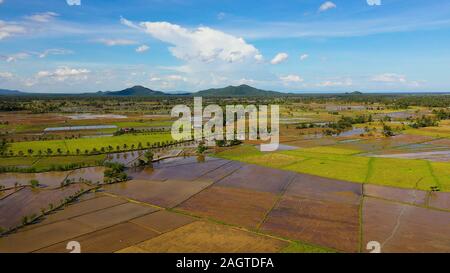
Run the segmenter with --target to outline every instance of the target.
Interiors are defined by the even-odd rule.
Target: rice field
[[[398,159],[388,158],[375,158],[353,155],[358,150],[352,150],[344,151],[346,149],[330,147],[320,147],[268,153],[262,154],[255,146],[245,145],[230,150],[219,153],[218,156],[228,159],[241,161],[273,168],[280,169],[309,174],[330,178],[360,183],[364,183],[425,190],[430,190],[431,187],[438,187],[442,191],[450,191],[450,163],[442,162],[429,162],[425,160]]]
[[[27,155],[29,149],[32,149],[36,154],[41,150],[43,154],[50,148],[55,155],[58,150],[63,154],[69,152],[74,154],[78,148],[82,154],[86,151],[91,152],[94,148],[98,151],[102,148],[106,148],[110,145],[115,151],[117,146],[119,146],[121,150],[125,148],[124,144],[129,148],[133,145],[137,148],[140,142],[146,148],[147,143],[154,144],[152,143],[163,142],[172,140],[170,133],[153,133],[149,134],[128,134],[117,136],[97,138],[86,138],[62,140],[32,141],[11,143],[7,151],[12,151],[16,156],[20,151]]]

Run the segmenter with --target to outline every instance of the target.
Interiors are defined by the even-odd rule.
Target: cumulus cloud
[[[407,81],[406,77],[407,76],[398,74],[392,73],[383,73],[385,74],[381,74],[373,76],[371,80],[374,82],[393,83],[406,83]]]
[[[352,79],[348,78],[344,79],[340,79],[323,81],[323,82],[316,84],[316,86],[321,87],[341,87],[352,86],[353,84],[353,83]]]
[[[300,56],[300,60],[302,61],[306,60],[309,56],[308,54],[303,54],[301,55]]]
[[[51,12],[45,12],[41,13],[37,13],[30,16],[27,16],[26,18],[32,21],[38,22],[41,23],[45,23],[50,21],[56,17],[59,16],[57,13]]]
[[[26,33],[24,32],[26,31],[24,27],[16,24],[7,22],[0,20],[0,40],[14,35]]]
[[[8,55],[3,55],[1,56],[5,61],[9,63],[19,61],[17,60],[22,60],[27,58],[31,55],[29,53],[25,52],[18,52],[20,53],[16,53]]]
[[[108,46],[116,46],[129,45],[133,45],[137,44],[137,42],[132,40],[124,39],[101,39],[97,40],[97,41],[104,44]]]
[[[41,58],[45,58],[50,55],[66,55],[74,53],[72,52],[74,51],[63,49],[48,49],[40,53],[38,53],[38,57]]]
[[[150,47],[146,45],[143,45],[139,46],[137,49],[136,47],[136,52],[141,53],[148,51]]]
[[[246,43],[244,39],[207,27],[200,27],[194,30],[189,30],[178,25],[165,22],[142,22],[138,26],[121,17],[122,24],[135,28],[139,28],[153,37],[159,40],[174,45],[168,49],[174,57],[187,61],[197,61],[206,63],[216,61],[222,61],[230,63],[242,61],[249,59],[255,60],[260,53],[253,45]]]
[[[332,9],[338,7],[334,3],[330,1],[327,1],[323,3],[319,8],[319,12],[323,12],[327,10]]]
[[[303,82],[304,80],[303,78],[298,75],[290,74],[291,75],[282,76],[278,78],[284,83],[296,83]]]
[[[373,6],[380,6],[381,4],[381,0],[366,0],[368,5]]]
[[[289,54],[281,52],[283,53],[280,53],[276,54],[274,58],[272,59],[270,63],[276,65],[274,64],[279,64],[287,60],[288,59],[288,55]]]
[[[217,15],[217,19],[219,20],[223,20],[226,16],[226,13],[222,12],[219,12]]]
[[[70,6],[75,6],[73,5],[80,6],[81,4],[81,0],[66,0],[66,3]]]
[[[0,72],[0,78],[6,79],[10,79],[14,77],[14,75],[12,73],[8,72]]]
[[[36,78],[38,79],[47,78],[55,79],[58,81],[64,81],[68,79],[73,79],[82,80],[87,79],[87,75],[91,72],[87,69],[79,69],[71,68],[66,66],[62,66],[53,71],[40,71],[36,74]]]

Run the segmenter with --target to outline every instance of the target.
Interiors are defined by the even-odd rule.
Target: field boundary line
[[[271,211],[278,205],[281,200],[281,199],[285,194],[288,188],[293,182],[296,177],[296,175],[297,174],[293,173],[292,177],[281,192],[277,194],[277,197],[272,207],[268,209],[260,223],[256,226],[256,230],[260,231],[261,227],[267,219]]]

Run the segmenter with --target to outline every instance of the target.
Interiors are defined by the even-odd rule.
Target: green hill
[[[119,91],[111,91],[101,92],[101,91],[96,93],[97,95],[106,96],[162,96],[166,95],[164,92],[158,91],[153,90],[142,86],[134,86],[130,88],[129,88]]]
[[[222,97],[246,96],[276,96],[283,95],[283,93],[272,91],[268,91],[255,88],[248,85],[241,85],[237,86],[230,86],[222,88],[215,88],[199,91],[192,95],[199,96],[205,96],[215,97],[213,96]]]

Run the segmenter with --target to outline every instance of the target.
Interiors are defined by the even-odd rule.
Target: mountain
[[[95,95],[108,96],[162,96],[166,95],[164,92],[158,91],[153,90],[142,86],[132,86],[134,87],[123,89],[125,90],[117,91],[104,91],[106,92],[100,91],[94,94],[97,94]]]
[[[199,91],[192,95],[199,96],[214,96],[222,97],[245,96],[268,96],[287,95],[282,93],[273,91],[268,91],[255,88],[248,85],[241,85],[237,86],[230,86],[222,88],[215,88]]]
[[[22,91],[12,90],[4,89],[0,89],[0,95],[25,95],[28,93],[20,92]]]

